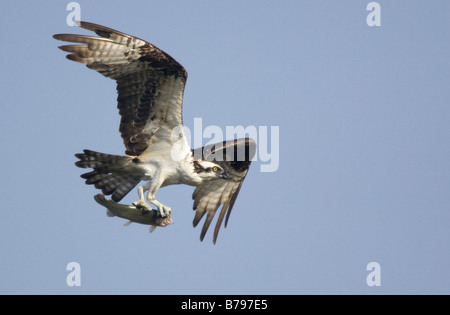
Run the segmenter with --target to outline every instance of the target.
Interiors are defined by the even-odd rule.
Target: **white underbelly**
[[[177,148],[176,144],[171,147],[166,143],[165,145],[159,144],[161,145],[151,146],[152,150],[149,150],[142,159],[145,176],[142,180],[161,182],[162,187],[163,186],[178,184],[189,184],[193,172],[192,157],[190,149],[188,154],[185,148]]]

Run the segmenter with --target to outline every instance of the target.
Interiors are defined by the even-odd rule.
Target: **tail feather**
[[[112,195],[112,200],[118,202],[136,186],[141,181],[141,174],[132,173],[127,166],[133,164],[132,157],[128,156],[113,155],[96,152],[88,150],[84,150],[84,153],[74,154],[80,160],[76,162],[75,165],[81,168],[92,168],[94,171],[82,174],[81,177],[86,180],[86,184],[95,186],[96,188],[101,189],[103,194],[108,195]]]

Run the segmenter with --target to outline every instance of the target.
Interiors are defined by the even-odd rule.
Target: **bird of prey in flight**
[[[121,117],[119,130],[126,148],[125,155],[113,155],[87,150],[75,155],[79,160],[74,164],[82,168],[92,168],[90,172],[81,175],[87,182],[102,190],[103,195],[111,195],[111,202],[117,203],[142,181],[145,183],[137,187],[139,200],[132,204],[135,208],[147,212],[152,210],[151,205],[155,206],[160,218],[171,218],[171,208],[156,199],[156,193],[160,187],[178,184],[184,184],[197,187],[193,193],[195,216],[193,222],[194,227],[207,215],[199,238],[203,239],[218,208],[222,206],[215,228],[213,240],[215,244],[223,218],[226,226],[231,212],[256,150],[256,142],[249,138],[244,138],[222,142],[193,150],[189,145],[183,128],[182,113],[182,100],[188,73],[176,60],[155,46],[139,38],[102,26],[87,22],[79,22],[78,25],[85,29],[95,32],[98,36],[59,34],[52,36],[56,39],[77,44],[63,45],[58,48],[69,53],[66,58],[83,64],[99,73],[116,81],[118,94],[117,105]]]

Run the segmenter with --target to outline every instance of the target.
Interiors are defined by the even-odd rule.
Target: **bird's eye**
[[[215,172],[219,171],[218,170],[218,167],[215,166],[211,169]]]

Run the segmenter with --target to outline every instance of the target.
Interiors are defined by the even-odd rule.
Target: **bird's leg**
[[[149,204],[145,201],[145,191],[149,189],[144,185],[138,187],[138,193],[140,200],[136,202],[133,202],[133,205],[137,206],[135,207],[140,207],[150,211],[153,210]]]
[[[155,198],[154,192],[152,193],[151,194],[149,190],[148,196],[147,194],[147,199],[149,203],[154,205],[158,208],[159,214],[160,212],[161,217],[165,217],[169,216],[171,212],[171,208],[162,204],[158,201]]]

